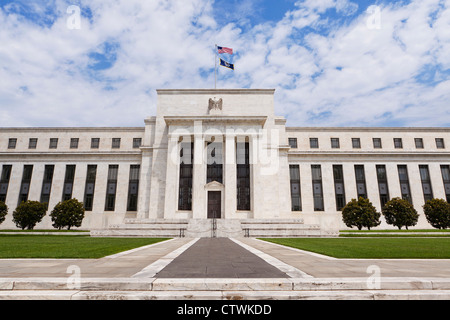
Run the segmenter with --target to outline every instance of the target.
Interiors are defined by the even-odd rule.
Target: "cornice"
[[[272,95],[275,93],[275,89],[159,89],[155,91],[157,91],[158,95],[181,95],[179,94],[186,95],[193,94],[197,95],[201,94],[208,95],[229,94],[227,95],[234,94],[242,95],[259,94],[267,94]]]
[[[450,127],[286,127],[286,132],[354,132],[358,131],[361,132],[450,132]]]
[[[110,131],[119,132],[128,132],[132,131],[141,132],[145,132],[145,127],[0,127],[0,132],[34,132],[32,133],[41,132],[112,132]]]
[[[214,122],[227,123],[255,123],[260,125],[264,125],[267,119],[267,116],[181,116],[183,117],[175,116],[165,116],[164,119],[167,125],[172,125],[189,123],[193,123],[197,121],[208,123]]]

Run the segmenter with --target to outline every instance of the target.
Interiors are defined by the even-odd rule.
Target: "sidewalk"
[[[251,238],[230,239],[226,238],[206,239],[177,238],[100,259],[74,259],[70,260],[40,259],[0,260],[0,299],[139,299],[180,299],[184,300],[201,299],[322,299],[450,299],[450,260],[374,260],[336,259],[294,249]],[[370,280],[374,269],[369,266],[379,268],[379,277],[372,286]],[[79,270],[79,278],[72,278],[73,266]],[[71,285],[73,279],[76,286]]]
[[[252,238],[239,239],[254,248],[262,251],[316,278],[326,278],[367,277],[373,273],[368,273],[369,266],[375,266],[379,267],[382,277],[422,277],[426,278],[433,277],[437,277],[450,278],[450,259],[338,259],[292,248],[275,244]]]
[[[68,267],[75,266],[79,268],[81,277],[88,278],[117,278],[130,277],[149,265],[155,262],[184,245],[193,240],[186,238],[177,238],[169,240],[99,259],[0,259],[0,278],[58,277],[67,277],[72,274]]]

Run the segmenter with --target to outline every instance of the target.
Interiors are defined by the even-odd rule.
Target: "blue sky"
[[[235,71],[219,67],[218,88],[276,88],[275,113],[287,117],[289,126],[450,126],[450,0],[359,1],[353,0],[151,0],[0,0],[0,126],[142,126],[144,117],[156,114],[156,88],[212,88],[214,84],[214,44],[232,47],[236,53],[226,59],[235,64]]]

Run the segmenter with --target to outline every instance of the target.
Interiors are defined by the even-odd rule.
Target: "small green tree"
[[[412,205],[406,200],[397,197],[392,199],[386,203],[382,210],[382,214],[384,215],[387,225],[388,224],[398,227],[399,231],[404,225],[408,230],[408,227],[416,225],[418,221],[419,215]]]
[[[433,199],[427,201],[423,207],[424,213],[426,217],[428,222],[435,228],[440,229],[445,229],[450,228],[450,204],[445,201],[446,200],[440,199]]]
[[[37,201],[27,201],[21,203],[16,209],[13,213],[13,221],[17,227],[23,230],[26,228],[30,230],[34,229],[35,225],[40,222],[45,215],[47,210],[47,203],[41,203]]]
[[[55,206],[50,215],[53,223],[53,227],[60,229],[67,227],[69,231],[71,227],[80,227],[82,223],[84,217],[85,211],[83,203],[78,201],[77,199],[71,199],[59,203]]]
[[[343,221],[347,226],[351,228],[355,226],[360,230],[364,227],[367,227],[370,231],[370,228],[378,226],[381,222],[380,221],[380,214],[368,199],[361,197],[357,200],[353,198],[342,210],[342,215]]]
[[[0,224],[4,222],[5,219],[8,212],[8,208],[6,204],[4,202],[0,201]]]

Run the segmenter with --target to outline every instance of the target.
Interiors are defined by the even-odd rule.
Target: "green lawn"
[[[450,229],[438,230],[440,229],[413,229],[409,230],[403,229],[404,230],[393,229],[385,230],[341,230],[339,236],[340,237],[450,237]]]
[[[450,229],[400,229],[402,230],[394,229],[381,229],[379,230],[375,229],[369,230],[363,229],[365,230],[340,230],[340,233],[415,233],[419,232],[424,233],[450,233]]]
[[[62,236],[54,235],[0,235],[0,259],[11,258],[85,258],[99,258],[143,246],[159,242],[167,239],[157,238],[95,238],[88,236],[74,236],[66,235]]]
[[[450,259],[450,238],[388,238],[381,237],[377,238],[291,238],[261,239],[268,241],[304,250],[318,253],[338,258],[370,258],[379,259],[384,258],[391,259],[396,258],[400,259],[404,258],[419,259]]]

